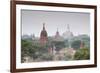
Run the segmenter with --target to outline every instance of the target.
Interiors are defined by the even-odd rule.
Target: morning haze
[[[76,12],[63,12],[57,11],[59,12],[49,11],[43,11],[27,10],[21,10],[21,16],[22,20],[21,18],[22,28],[22,35],[26,34],[28,35],[35,34],[35,36],[39,37],[40,35],[40,33],[43,27],[43,23],[45,23],[45,28],[48,34],[48,36],[52,36],[55,35],[55,34],[57,30],[57,27],[59,32],[61,35],[67,30],[67,24],[69,24],[70,29],[71,33],[72,31],[74,35],[86,34],[89,35],[90,33],[90,14],[88,13],[84,13],[80,12],[82,13]]]

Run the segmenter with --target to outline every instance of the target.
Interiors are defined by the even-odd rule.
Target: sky
[[[56,11],[58,12],[54,11],[47,11],[31,10],[21,10],[21,25],[22,35],[27,35],[25,34],[29,35],[33,34],[38,37],[40,36],[41,31],[43,28],[43,23],[45,23],[45,28],[48,34],[48,36],[54,36],[57,30],[57,27],[60,34],[61,36],[66,30],[67,32],[67,25],[69,25],[70,30],[73,34],[74,35],[76,36],[81,34],[85,34],[89,35],[90,33],[90,14],[85,12],[86,13],[74,12],[68,12]]]

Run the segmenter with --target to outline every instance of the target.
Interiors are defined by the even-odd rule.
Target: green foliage
[[[46,55],[44,57],[44,54],[48,52],[48,45],[43,46],[38,43],[36,44],[37,43],[34,44],[28,40],[22,40],[21,45],[22,45],[21,48],[21,61],[24,62],[26,60],[23,58],[29,56],[30,57],[34,60],[39,58],[40,56],[42,61],[42,58],[46,57],[47,56],[49,59],[48,54]],[[43,57],[41,57],[42,55]],[[45,59],[46,59],[47,58],[45,58]]]
[[[72,55],[66,53],[65,56],[65,58],[64,59],[68,61],[68,60],[72,60]]]
[[[88,48],[90,48],[90,38],[84,38],[82,39],[85,45],[84,46]]]
[[[55,44],[56,50],[60,51],[59,50],[65,47],[65,42],[63,41],[53,41],[54,42],[52,42],[54,46]]]
[[[22,63],[25,62],[25,57],[27,58],[28,56],[28,58],[33,60],[31,61],[38,61],[36,62],[41,61],[50,61],[54,60],[54,55],[52,55],[52,54],[48,52],[48,48],[53,48],[55,47],[56,52],[58,52],[63,49],[66,48],[70,47],[68,46],[71,45],[71,47],[75,49],[76,51],[75,55],[73,56],[72,56],[69,52],[69,54],[67,53],[63,55],[65,56],[61,56],[59,53],[59,57],[62,57],[60,58],[62,59],[58,58],[60,59],[58,60],[72,60],[73,58],[74,57],[75,60],[81,60],[88,59],[90,58],[90,54],[89,49],[90,41],[89,37],[78,37],[77,39],[75,38],[70,41],[70,44],[68,40],[60,41],[56,41],[52,40],[52,37],[48,37],[49,42],[48,40],[47,44],[43,45],[42,46],[39,42],[39,40],[26,39],[22,39],[21,42],[21,61]],[[78,39],[80,38],[85,45],[84,47],[87,47],[85,48],[80,49],[80,47],[81,41]],[[57,55],[56,53],[55,56]]]
[[[65,42],[65,46],[68,47],[69,47],[69,43],[68,40],[63,41]]]
[[[73,38],[72,38],[71,42],[73,43],[75,41],[80,40],[84,43],[84,47],[90,48],[90,36],[86,35],[80,35],[78,36],[77,36]]]
[[[78,49],[75,54],[74,57],[75,60],[85,60],[90,58],[90,52],[88,48],[80,48],[82,49]]]
[[[21,43],[22,47],[21,45],[21,61],[24,62],[24,60],[25,62],[24,57],[27,56],[33,57],[35,51],[34,50],[32,46],[32,43],[27,40],[22,40]]]
[[[80,47],[81,41],[80,40],[76,40],[72,42],[71,47],[75,49],[79,49]]]
[[[46,53],[45,53],[40,56],[41,60],[46,61],[54,60],[53,59],[53,55]]]

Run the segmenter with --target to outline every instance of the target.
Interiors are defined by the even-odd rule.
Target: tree
[[[52,42],[54,46],[55,44],[56,50],[56,51],[60,51],[59,50],[65,47],[65,42],[63,41],[53,41],[54,42]]]
[[[72,60],[72,55],[70,53],[66,53],[65,56],[65,58],[64,59],[68,61],[68,60]]]
[[[65,42],[65,46],[68,47],[69,47],[69,43],[68,40],[63,41]]]
[[[42,53],[42,55],[40,57],[42,61],[48,61],[53,60],[53,55],[48,53]]]
[[[25,61],[24,57],[27,56],[32,56],[34,54],[34,50],[32,48],[32,43],[27,40],[22,40],[21,43],[21,61],[24,62]]]
[[[78,49],[75,54],[74,57],[75,60],[85,60],[90,58],[90,50],[87,48],[80,48],[82,49]]]
[[[75,49],[79,49],[80,47],[81,41],[80,40],[76,40],[72,42],[71,47]]]

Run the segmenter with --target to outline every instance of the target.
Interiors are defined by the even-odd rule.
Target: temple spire
[[[58,27],[56,33],[55,37],[59,37],[60,35],[58,29]]]
[[[56,33],[59,37],[59,32],[57,27],[57,31]]]
[[[43,23],[43,30],[45,30],[45,23]]]
[[[67,30],[70,31],[70,28],[68,23],[67,26]]]
[[[58,33],[58,29],[57,27],[57,31]]]

